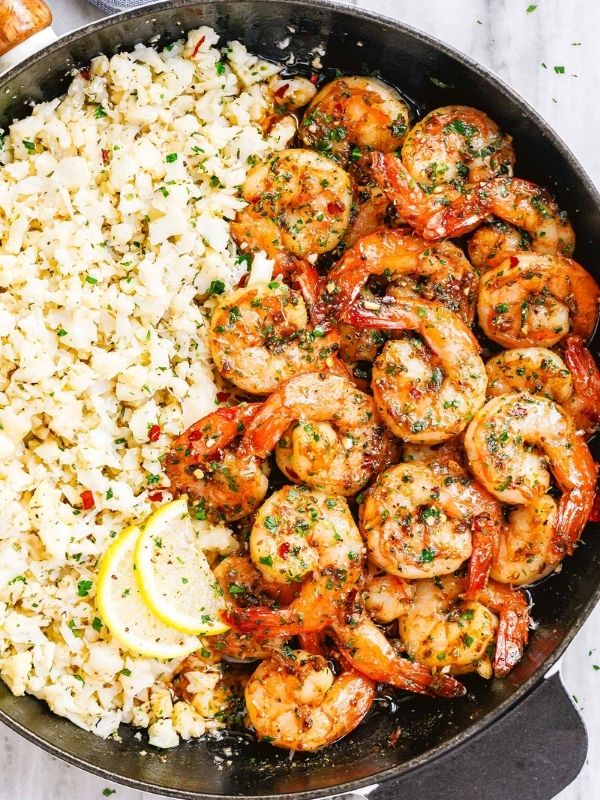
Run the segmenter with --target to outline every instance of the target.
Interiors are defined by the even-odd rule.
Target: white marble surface
[[[544,115],[577,155],[596,183],[600,185],[600,148],[597,141],[600,128],[600,107],[597,96],[600,73],[600,3],[595,0],[469,0],[357,0],[356,4],[395,17],[445,40],[494,70],[515,88]],[[155,796],[114,785],[59,762],[6,729],[0,731],[0,800],[55,800],[66,797],[88,800],[101,799],[105,788],[116,789],[115,800],[149,800]],[[596,800],[600,795],[600,670],[594,669],[594,664],[600,665],[600,606],[586,624],[564,657],[563,674],[568,690],[575,695],[588,727],[590,738],[589,757],[579,777],[556,800]],[[55,14],[54,28],[61,33],[100,17],[102,13],[82,0],[48,0]],[[556,74],[553,66],[564,66],[565,74]],[[528,13],[527,7],[536,4],[538,8]]]

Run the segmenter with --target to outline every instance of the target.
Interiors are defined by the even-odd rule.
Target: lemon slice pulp
[[[223,595],[199,544],[197,535],[188,513],[187,498],[183,497],[161,507],[147,520],[135,546],[134,560],[138,585],[144,601],[154,614],[166,624],[186,634],[214,635],[225,632],[229,628],[220,618],[220,613],[225,607]]]
[[[161,659],[171,659],[183,657],[198,649],[202,645],[197,637],[184,634],[167,625],[154,615],[143,600],[134,571],[134,550],[141,533],[139,527],[133,526],[124,530],[114,541],[103,556],[99,570],[97,585],[97,606],[103,621],[111,632],[124,648],[137,655]]]

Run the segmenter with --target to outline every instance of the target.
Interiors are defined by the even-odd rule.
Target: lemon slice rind
[[[225,606],[222,593],[198,542],[197,535],[188,513],[187,498],[183,497],[161,507],[149,517],[137,541],[134,554],[135,571],[141,595],[151,611],[166,624],[183,633],[207,636],[223,633],[230,628],[220,619],[219,613]]]
[[[135,547],[141,532],[138,527],[133,526],[124,530],[112,543],[103,556],[99,568],[96,600],[99,613],[104,623],[123,648],[138,656],[167,660],[182,658],[200,648],[201,643],[197,637],[183,634],[165,623],[154,615],[142,598],[135,575],[133,556]]]

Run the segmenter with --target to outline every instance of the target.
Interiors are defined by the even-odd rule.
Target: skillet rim
[[[493,710],[466,730],[452,736],[440,744],[406,762],[367,777],[325,788],[268,796],[288,800],[310,800],[356,792],[368,786],[378,785],[404,776],[432,763],[486,730],[534,691],[550,673],[600,600],[600,578],[597,587],[578,612],[577,617],[553,652],[541,663],[529,678]],[[369,21],[407,35],[459,62],[473,74],[494,82],[499,91],[519,108],[537,130],[550,140],[590,193],[596,209],[600,215],[600,193],[584,168],[565,142],[533,106],[495,72],[454,47],[419,29],[383,14],[334,0],[252,0],[258,4],[294,6],[309,12],[315,8]],[[147,17],[158,11],[206,5],[245,4],[245,0],[161,0],[105,17],[71,31],[0,75],[0,92],[6,83],[26,74],[30,67],[45,60],[50,53],[68,47],[85,36],[107,30],[129,20]],[[0,709],[0,721],[21,736],[57,758],[94,775],[133,788],[184,800],[238,800],[242,797],[248,800],[265,800],[265,794],[226,795],[210,794],[172,789],[121,775],[93,764],[44,739]],[[52,713],[46,708],[43,713]]]

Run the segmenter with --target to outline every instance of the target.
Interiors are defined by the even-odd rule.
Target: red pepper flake
[[[204,438],[204,432],[201,430],[193,430],[188,433],[187,437],[190,442],[198,441]]]
[[[163,498],[163,496],[162,492],[155,492],[153,493],[148,495],[150,501],[153,502],[161,502]]]
[[[199,49],[204,42],[206,37],[202,36],[198,41],[192,53],[192,58],[194,58],[197,54],[199,50]]]
[[[327,208],[329,214],[332,215],[338,214],[342,212],[344,208],[342,205],[334,201],[328,203]]]
[[[244,288],[246,285],[249,278],[250,273],[246,272],[242,276],[236,285],[236,288]]]
[[[95,506],[95,502],[93,494],[90,490],[86,490],[81,493],[81,498],[83,509],[87,511],[93,509]]]
[[[309,79],[312,84],[315,85],[318,83],[318,75],[315,73],[313,73],[310,77],[310,79]]]
[[[289,87],[289,83],[285,83],[274,92],[274,96],[278,98],[282,98],[284,96],[286,92]]]
[[[89,69],[85,68],[80,70],[80,74],[83,79],[87,81],[91,80],[91,75]]]
[[[103,165],[106,166],[109,164],[109,151],[106,149],[102,149],[101,152]]]
[[[288,542],[284,542],[279,546],[278,551],[278,553],[281,558],[285,559],[287,556],[290,550],[291,546]]]
[[[216,398],[218,403],[223,403],[227,401],[231,396],[230,392],[223,391],[219,391],[218,393],[217,391]]]
[[[155,442],[159,439],[161,432],[160,426],[155,424],[150,427],[148,433],[148,438],[150,442]]]
[[[519,259],[515,256],[511,256],[510,259],[510,265],[513,266],[517,266],[519,263]]]

